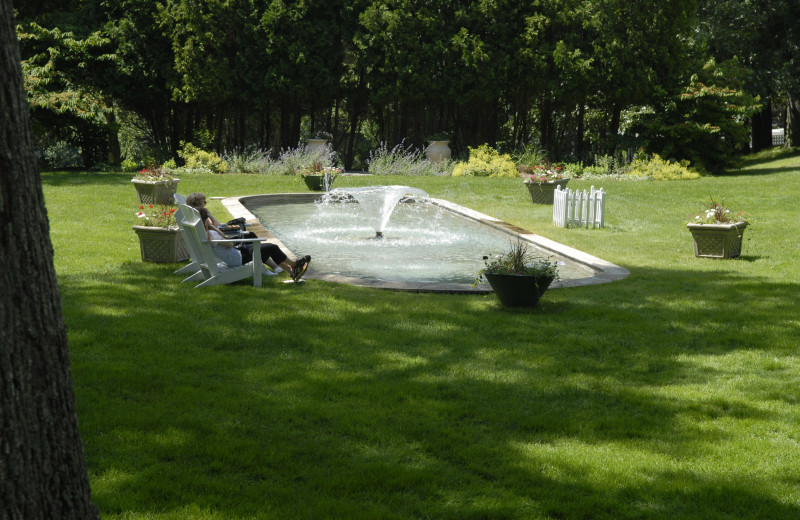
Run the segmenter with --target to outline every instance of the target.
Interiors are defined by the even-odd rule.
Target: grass
[[[520,181],[512,179],[413,177],[339,177],[337,185],[410,184],[631,269],[628,279],[603,286],[549,290],[536,310],[511,310],[500,307],[493,296],[395,293],[310,280],[297,286],[266,278],[262,289],[242,284],[196,290],[171,273],[178,266],[141,263],[133,231],[135,198],[129,175],[109,173],[44,173],[43,180],[71,354],[79,418],[94,499],[104,519],[315,519],[319,518],[564,519],[783,519],[800,517],[800,380],[796,203],[800,194],[800,154],[754,160],[726,176],[679,182],[594,182],[609,192],[606,229],[558,229],[550,223],[550,208],[531,205]],[[712,194],[753,215],[740,260],[695,259],[684,218]],[[179,190],[217,196],[306,190],[294,177],[244,175],[183,177]],[[226,211],[214,200],[209,208],[221,218]],[[569,187],[588,188],[588,182],[572,180]]]

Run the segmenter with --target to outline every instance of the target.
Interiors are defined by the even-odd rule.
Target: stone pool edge
[[[568,258],[589,268],[595,275],[578,279],[555,282],[550,288],[576,287],[608,283],[626,278],[631,273],[627,269],[510,224],[498,219],[442,199],[430,198],[431,202],[468,219],[477,221],[532,243],[551,252]],[[474,287],[469,284],[442,283],[392,282],[362,279],[315,271],[313,261],[304,278],[398,291],[482,294],[493,292],[489,284],[480,284]],[[317,193],[282,193],[226,197],[228,198],[212,197],[219,200],[234,218],[244,218],[248,229],[260,237],[268,239],[296,257],[295,253],[284,244],[252,215],[243,204],[242,200],[279,203],[296,202],[308,202],[317,200],[321,195]]]

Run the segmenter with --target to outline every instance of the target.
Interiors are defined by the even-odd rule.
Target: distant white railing
[[[606,194],[603,189],[595,190],[593,185],[589,191],[575,191],[558,186],[554,192],[553,215],[553,225],[561,227],[604,227],[604,218]]]
[[[772,145],[774,146],[783,145],[785,142],[785,130],[782,128],[772,128]]]

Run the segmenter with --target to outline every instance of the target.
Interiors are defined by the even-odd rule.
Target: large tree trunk
[[[0,256],[0,411],[0,519],[98,519],[97,510],[91,502],[88,478],[77,421],[66,335],[53,263],[53,255],[41,183],[33,150],[31,125],[23,88],[19,49],[14,28],[11,0],[0,0],[0,99]]]

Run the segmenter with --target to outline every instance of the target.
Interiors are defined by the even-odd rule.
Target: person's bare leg
[[[279,267],[278,264],[276,264],[272,258],[268,258],[266,262],[265,262],[267,266],[274,270],[278,268]]]

